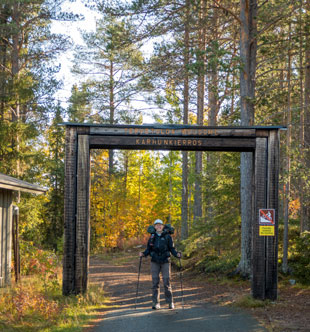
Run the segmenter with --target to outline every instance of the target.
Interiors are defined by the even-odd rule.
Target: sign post
[[[259,209],[259,235],[262,236],[275,236],[275,210],[273,209]]]

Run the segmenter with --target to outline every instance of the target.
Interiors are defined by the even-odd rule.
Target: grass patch
[[[99,258],[103,261],[108,263],[112,263],[114,265],[123,265],[128,263],[129,262],[138,261],[139,259],[138,255],[139,251],[140,250],[133,249],[132,250],[120,251],[101,253],[97,253],[93,256],[94,258],[98,257]]]
[[[106,308],[108,299],[105,297],[102,285],[92,285],[86,294],[75,296],[63,296],[60,284],[54,281],[51,285],[42,282],[42,278],[35,275],[23,278],[20,284],[0,290],[0,331],[13,332],[21,331],[26,332],[34,332],[38,331],[43,332],[76,332],[81,331],[86,324],[96,317],[98,310]]]
[[[238,307],[245,308],[259,308],[266,307],[271,304],[271,301],[269,300],[264,300],[266,301],[255,299],[252,296],[248,295],[247,295],[240,298],[234,302],[234,305]]]

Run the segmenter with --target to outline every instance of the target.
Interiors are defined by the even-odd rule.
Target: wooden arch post
[[[141,126],[127,125],[99,125],[66,123],[65,197],[64,226],[63,295],[83,293],[87,291],[89,258],[90,216],[90,149],[180,150],[205,151],[224,151],[251,152],[253,156],[253,169],[252,222],[252,279],[251,284],[252,294],[254,298],[275,300],[277,297],[278,261],[278,188],[279,166],[279,130],[283,127],[208,127],[169,125],[145,125]],[[274,209],[275,213],[273,223],[274,233],[271,237],[260,233],[260,224],[259,213],[260,209]]]
[[[63,279],[63,294],[66,295],[83,293],[87,291],[89,259],[90,221],[90,164],[89,131],[89,127],[83,127],[69,126],[66,131],[66,151],[65,174],[65,183],[64,222],[64,238]]]
[[[253,219],[252,236],[253,240],[252,253],[252,294],[254,298],[276,300],[277,296],[278,272],[278,189],[279,167],[279,134],[277,130],[271,130],[263,137],[256,137],[256,144],[254,166],[254,198]],[[259,209],[274,209],[275,213],[274,220],[274,236],[261,236],[259,233]]]

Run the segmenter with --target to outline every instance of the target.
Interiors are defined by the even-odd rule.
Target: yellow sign
[[[259,235],[262,236],[274,236],[275,234],[275,227],[273,226],[259,226]]]

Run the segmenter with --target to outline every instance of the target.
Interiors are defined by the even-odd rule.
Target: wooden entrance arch
[[[101,125],[65,123],[66,129],[65,193],[64,230],[65,241],[64,246],[63,277],[63,295],[83,293],[87,290],[89,258],[90,218],[90,149],[123,149],[166,150],[223,151],[252,152],[254,156],[253,160],[254,166],[252,205],[252,258],[253,276],[251,284],[252,294],[254,298],[275,300],[277,296],[278,254],[278,188],[279,166],[279,130],[284,127],[213,127],[181,125]],[[259,209],[275,209],[274,224],[275,232],[274,236],[259,236]]]

